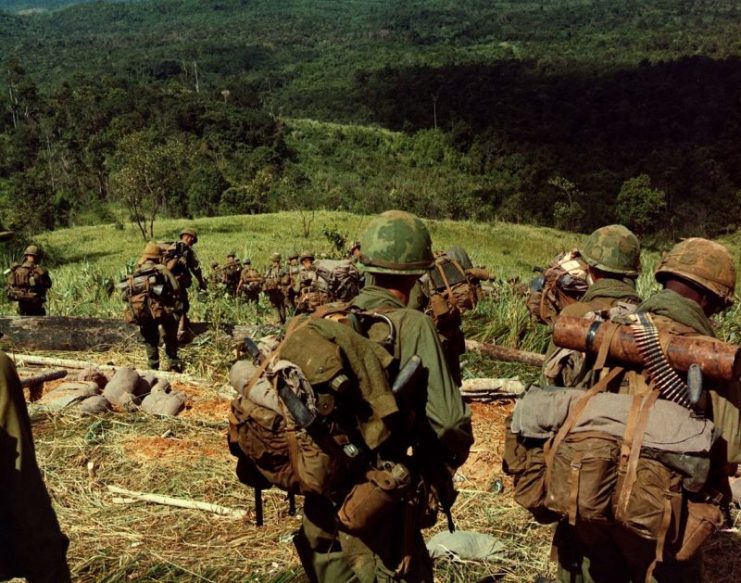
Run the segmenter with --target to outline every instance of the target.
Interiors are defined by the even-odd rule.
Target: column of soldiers
[[[329,494],[306,495],[302,527],[294,540],[309,581],[433,581],[432,566],[420,530],[433,524],[439,509],[449,512],[455,496],[452,475],[465,461],[473,441],[469,410],[460,396],[461,314],[476,307],[478,282],[490,275],[473,267],[466,253],[457,248],[434,257],[429,234],[421,221],[408,213],[390,211],[371,221],[353,255],[365,275],[365,286],[340,314],[357,331],[383,346],[390,369],[399,371],[416,357],[422,371],[411,377],[410,401],[376,402],[363,414],[384,419],[383,445],[368,453],[374,464],[368,476],[394,468],[395,487],[406,493],[397,498],[389,488],[382,515],[375,517],[367,504],[372,529],[349,529],[345,505],[339,508]],[[692,414],[715,423],[717,438],[709,455],[707,477],[693,492],[681,490],[681,478],[655,500],[646,498],[644,512],[663,515],[660,537],[642,536],[613,518],[591,521],[572,508],[557,521],[554,542],[559,581],[614,582],[702,581],[702,543],[721,523],[712,510],[728,503],[728,480],[741,462],[740,383],[706,380]],[[638,237],[621,225],[611,225],[594,231],[579,252],[583,290],[555,309],[554,322],[561,316],[620,325],[636,315],[648,316],[660,335],[691,338],[699,343],[715,336],[711,317],[729,308],[735,302],[736,264],[727,249],[717,243],[697,238],[684,240],[665,254],[654,275],[662,290],[646,300],[639,296],[635,285],[641,269]],[[547,351],[542,384],[581,391],[586,399],[599,392],[641,397],[633,402],[649,408],[662,401],[662,382],[648,364],[624,363],[604,349],[595,354],[561,347],[553,341]],[[144,301],[141,328],[153,324],[164,329],[166,352],[172,365],[178,358],[167,348],[177,336],[174,322],[187,322],[187,292],[191,274],[205,287],[192,246],[198,240],[194,230],[183,230],[175,252],[150,243],[129,283],[128,304],[134,310],[138,277],[144,277],[144,287],[160,289],[160,306]],[[245,261],[236,289],[256,296],[262,285],[283,324],[294,305],[311,313],[314,293],[322,294],[312,252],[303,253],[298,271],[294,265],[283,266],[278,253],[263,277]],[[35,474],[28,478],[36,490],[18,484],[13,512],[20,513],[31,504],[20,496],[38,493],[35,536],[47,535],[48,564],[56,575],[49,580],[68,580],[64,556],[66,542],[47,503],[42,483]],[[24,559],[20,548],[16,566],[0,553],[0,575],[27,575],[34,566]],[[17,378],[10,364],[0,387],[0,404],[17,401]],[[39,252],[31,248],[22,267],[35,275],[17,278],[37,286],[36,269]],[[426,470],[430,459],[434,458],[446,477],[441,483]],[[659,456],[648,466],[659,475],[671,475]],[[557,454],[565,430],[559,424],[550,439]],[[14,432],[24,438],[23,407],[19,407]],[[618,457],[635,460],[630,442],[621,444]],[[694,552],[682,554],[682,541],[691,535]],[[568,485],[572,502],[577,505],[581,486]],[[555,489],[562,474],[554,474],[545,486]],[[304,318],[290,325],[295,329],[315,320]],[[632,475],[637,484],[659,479]],[[19,518],[0,527],[21,528]],[[347,350],[360,341],[345,338]],[[579,472],[582,464],[573,462],[570,472]],[[153,351],[148,351],[151,365],[158,364]],[[363,318],[370,318],[373,324],[365,330]],[[372,478],[362,484],[380,487]],[[159,343],[152,332],[150,348]],[[243,378],[239,390],[251,385]],[[381,334],[377,325],[388,326]]]

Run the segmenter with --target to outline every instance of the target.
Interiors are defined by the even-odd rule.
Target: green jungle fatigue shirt
[[[470,409],[463,401],[446,362],[435,327],[431,319],[418,311],[408,308],[397,298],[387,290],[377,286],[371,285],[365,287],[351,304],[365,310],[372,310],[382,308],[394,309],[386,314],[395,325],[396,331],[395,356],[402,365],[412,356],[418,355],[428,373],[426,416],[437,437],[445,450],[447,463],[453,467],[458,467],[465,462],[473,441]]]
[[[0,581],[15,577],[25,577],[32,583],[40,582],[63,583],[71,580],[66,561],[67,539],[61,531],[48,494],[36,461],[30,423],[20,381],[13,364],[5,353],[0,353]]]
[[[391,512],[367,534],[356,536],[338,530],[334,508],[327,499],[317,496],[306,496],[302,529],[297,539],[297,546],[302,563],[311,579],[324,583],[346,582],[373,583],[433,583],[432,564],[418,525],[409,525],[404,512]],[[394,357],[404,364],[412,355],[419,355],[428,374],[425,412],[429,423],[441,445],[441,452],[433,452],[442,461],[453,467],[459,467],[466,459],[473,441],[469,408],[463,401],[448,369],[436,331],[431,320],[420,312],[409,309],[386,289],[371,285],[364,288],[351,304],[361,309],[371,311],[381,309],[394,325],[396,332]],[[404,531],[409,527],[414,529],[408,550],[411,555],[411,571],[405,576],[396,576],[395,572],[404,551]],[[374,337],[374,330],[372,326],[368,336]]]

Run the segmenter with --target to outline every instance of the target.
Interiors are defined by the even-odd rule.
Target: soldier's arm
[[[203,276],[201,267],[194,250],[191,247],[186,255],[187,267],[191,272],[198,282],[201,289],[205,289],[207,287],[206,282]]]
[[[0,565],[12,565],[13,575],[26,577],[32,581],[66,582],[71,579],[66,561],[67,539],[61,531],[48,494],[36,461],[30,423],[19,378],[11,361],[4,353],[0,353],[0,477],[0,515],[4,516],[0,524],[0,537],[4,542],[0,551]]]
[[[474,441],[471,423],[471,413],[469,407],[465,404],[450,372],[434,325],[430,319],[417,312],[410,311],[414,316],[407,319],[408,328],[402,333],[401,362],[405,362],[414,354],[420,356],[427,375],[427,391],[425,408],[426,416],[431,427],[443,448],[443,456],[445,463],[454,468],[458,467],[464,463],[468,456],[470,448]]]

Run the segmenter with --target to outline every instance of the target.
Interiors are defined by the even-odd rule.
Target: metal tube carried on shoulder
[[[733,381],[741,379],[741,347],[708,337],[673,335],[658,331],[669,364],[677,371],[687,372],[692,364],[697,364],[701,369],[703,376],[724,381]],[[597,354],[605,337],[607,327],[604,322],[569,316],[560,316],[556,321],[553,332],[553,341],[557,346],[591,354]],[[617,332],[613,337],[609,349],[609,360],[640,366],[644,364],[636,339],[629,325],[621,325]]]

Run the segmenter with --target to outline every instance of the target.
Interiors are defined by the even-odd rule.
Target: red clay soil
[[[123,442],[127,457],[147,461],[156,460],[160,463],[176,463],[188,459],[197,459],[203,457],[218,457],[227,455],[226,448],[222,448],[190,439],[167,438],[156,436],[134,436]]]
[[[503,479],[506,488],[511,485],[502,472],[501,465],[504,443],[504,420],[512,412],[513,403],[499,404],[495,403],[489,404],[471,403],[475,442],[467,461],[458,472],[460,481],[457,487],[466,489],[489,490],[494,479]]]

